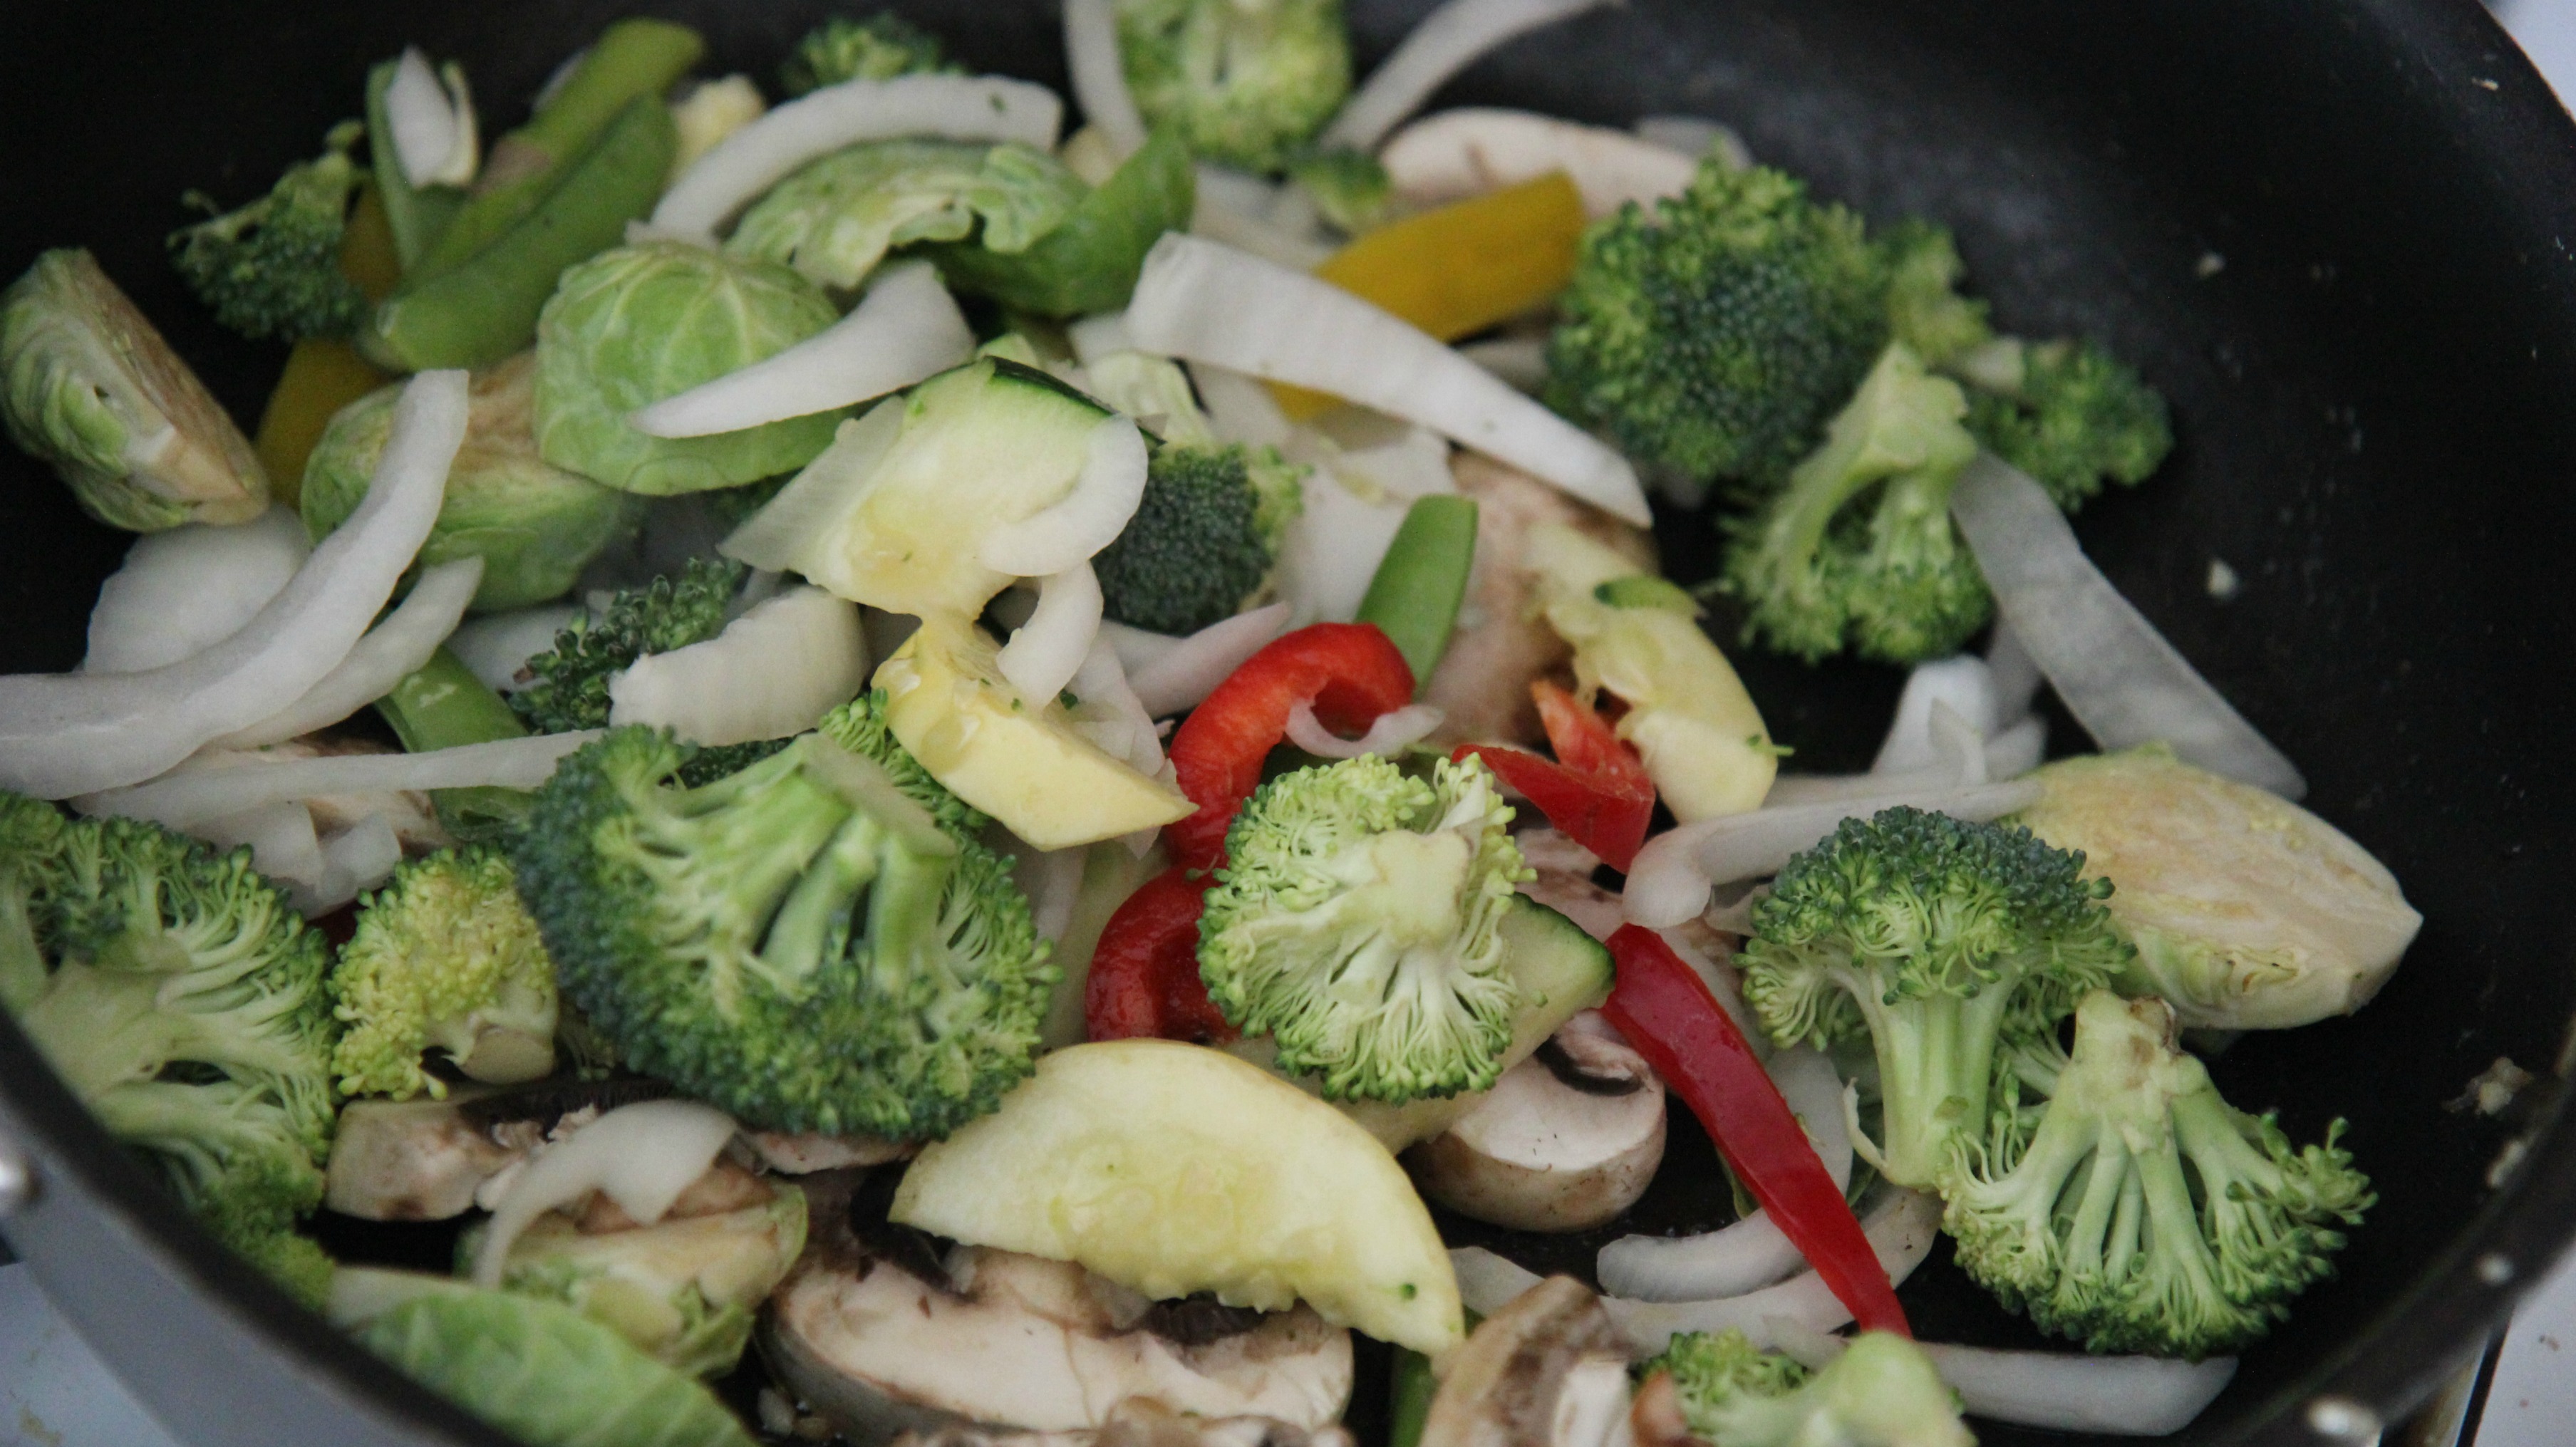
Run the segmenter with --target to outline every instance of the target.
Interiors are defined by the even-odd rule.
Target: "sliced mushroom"
[[[1630,1447],[1627,1355],[1619,1333],[1595,1294],[1571,1278],[1559,1276],[1541,1282],[1486,1319],[1446,1363],[1446,1372],[1426,1416],[1419,1447]]]
[[[1572,650],[1535,614],[1532,580],[1523,562],[1525,535],[1538,522],[1559,522],[1594,536],[1651,569],[1656,564],[1652,537],[1517,470],[1464,448],[1452,455],[1452,474],[1462,494],[1478,501],[1477,538],[1467,593],[1449,646],[1424,689],[1421,700],[1444,710],[1443,739],[1534,744],[1544,741],[1529,684],[1569,661]]]
[[[960,1247],[948,1257],[945,1282],[934,1282],[861,1244],[837,1211],[832,1225],[817,1224],[818,1243],[776,1294],[759,1342],[764,1356],[785,1386],[862,1447],[963,1426],[985,1433],[1088,1432],[1104,1427],[1117,1404],[1139,1396],[1206,1419],[1262,1417],[1312,1431],[1337,1421],[1352,1389],[1350,1335],[1304,1309],[1238,1318],[1247,1328],[1184,1341],[1156,1328],[1168,1319],[1164,1306],[1136,1314],[1128,1298],[1075,1265],[976,1247]]]
[[[1486,1099],[1448,1130],[1408,1152],[1405,1161],[1425,1196],[1475,1219],[1516,1229],[1549,1232],[1581,1231],[1605,1224],[1633,1204],[1654,1177],[1665,1143],[1664,1088],[1646,1061],[1587,1012],[1503,1076]]]
[[[1337,1423],[1311,1429],[1268,1417],[1209,1418],[1176,1412],[1151,1398],[1130,1398],[1115,1406],[1097,1430],[1066,1432],[1011,1432],[964,1426],[950,1427],[931,1434],[907,1434],[896,1447],[1355,1447],[1351,1434]]]
[[[854,1167],[868,1167],[907,1159],[918,1149],[918,1143],[864,1135],[832,1135],[761,1131],[744,1133],[747,1141],[764,1166],[779,1174],[802,1175]]]
[[[652,1081],[625,1078],[598,1082],[546,1082],[504,1089],[456,1088],[446,1100],[355,1100],[342,1110],[326,1174],[325,1206],[339,1214],[379,1221],[449,1220],[476,1206],[478,1191],[517,1165],[569,1117],[596,1113],[636,1100],[667,1094],[668,1087]]]
[[[1588,216],[1604,217],[1629,201],[1648,206],[1657,198],[1680,194],[1698,172],[1697,158],[1624,131],[1586,125],[1530,112],[1491,108],[1461,108],[1442,112],[1412,123],[1388,142],[1380,155],[1399,201],[1410,207],[1425,207],[1476,196],[1561,170],[1577,181]]]
[[[1513,836],[1534,876],[1518,885],[1519,892],[1567,916],[1594,938],[1604,940],[1626,922],[1620,895],[1595,883],[1593,876],[1602,861],[1583,846],[1552,828],[1526,829]]]

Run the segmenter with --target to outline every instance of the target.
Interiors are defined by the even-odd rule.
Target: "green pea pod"
[[[1387,1447],[1418,1447],[1438,1383],[1427,1356],[1409,1349],[1395,1348],[1389,1395],[1390,1408]]]
[[[989,250],[978,242],[944,243],[926,249],[951,286],[1042,317],[1059,318],[1116,310],[1127,304],[1147,253],[1165,231],[1186,231],[1195,204],[1195,176],[1188,151],[1175,133],[1161,131],[1058,223],[1024,250],[1007,253]]]
[[[442,645],[425,664],[374,705],[407,751],[415,753],[523,737],[528,730],[504,699],[480,681],[458,657]],[[456,835],[469,841],[497,837],[526,815],[534,796],[531,791],[499,786],[433,790],[432,799],[442,822]]]
[[[660,193],[677,143],[674,125],[662,101],[648,96],[632,100],[587,152],[566,169],[538,204],[469,258],[442,271],[427,264],[377,307],[359,339],[361,351],[380,365],[402,371],[491,365],[529,346],[539,314],[563,270],[619,243],[629,221],[647,214]],[[448,237],[466,222],[461,212]]]
[[[1373,577],[1359,609],[1356,621],[1375,624],[1387,634],[1412,668],[1419,687],[1427,681],[1447,648],[1468,583],[1474,556],[1479,505],[1472,499],[1451,495],[1431,495],[1414,500]]]
[[[453,221],[467,198],[460,188],[443,185],[412,187],[402,168],[395,146],[385,98],[399,63],[388,60],[371,68],[366,89],[366,124],[373,179],[394,239],[397,258],[405,275],[412,274]]]

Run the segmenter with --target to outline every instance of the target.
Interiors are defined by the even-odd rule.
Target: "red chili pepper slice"
[[[1118,908],[1104,928],[1094,952],[1084,991],[1088,1039],[1156,1038],[1222,1043],[1237,1037],[1207,993],[1200,976],[1197,955],[1204,892],[1211,881],[1175,867],[1149,881]]]
[[[1485,745],[1461,745],[1452,758],[1478,754],[1511,787],[1527,797],[1557,828],[1617,870],[1628,870],[1651,824],[1655,791],[1640,759],[1601,716],[1559,685],[1542,680],[1531,687],[1557,759],[1555,763],[1518,749]]]
[[[1252,656],[1194,709],[1172,738],[1168,753],[1182,791],[1199,806],[1196,813],[1166,828],[1166,843],[1181,867],[1198,872],[1214,867],[1222,857],[1225,835],[1237,811],[1259,784],[1264,760],[1285,736],[1289,716],[1300,702],[1311,704],[1320,722],[1341,733],[1360,734],[1381,715],[1412,702],[1415,680],[1401,653],[1380,629],[1370,624],[1317,624],[1281,636]]]
[[[1634,924],[1621,926],[1607,941],[1617,967],[1617,982],[1603,1013],[1690,1107],[1742,1181],[1863,1329],[1911,1334],[1902,1308],[1874,1250],[1806,1135],[1742,1034],[1696,973],[1655,933]]]

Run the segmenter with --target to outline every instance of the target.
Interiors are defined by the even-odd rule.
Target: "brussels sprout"
[[[627,492],[661,497],[739,485],[798,469],[828,446],[845,408],[713,436],[661,439],[639,432],[626,422],[632,411],[764,359],[831,326],[838,314],[823,293],[787,267],[676,242],[659,241],[609,250],[566,271],[538,320],[534,434],[543,460]]]
[[[147,320],[84,249],[46,251],[0,298],[0,421],[21,448],[53,465],[87,513],[105,524],[135,532],[157,532],[189,523],[233,524],[258,516],[269,505],[268,481],[247,439]]]
[[[540,459],[531,425],[536,369],[534,353],[523,353],[471,377],[467,436],[450,471],[440,515],[414,566],[418,569],[474,555],[485,559],[485,572],[471,607],[484,612],[520,608],[564,595],[589,561],[636,525],[639,501]],[[399,384],[372,393],[336,413],[310,457],[303,481],[301,509],[306,528],[317,541],[337,528],[361,503],[391,428]]]
[[[961,241],[981,227],[980,246],[995,253],[1019,253],[1063,222],[1089,189],[1059,161],[1029,147],[906,140],[854,145],[812,162],[782,182],[746,213],[727,245],[733,253],[790,265],[820,286],[855,288],[891,248],[922,241]]]

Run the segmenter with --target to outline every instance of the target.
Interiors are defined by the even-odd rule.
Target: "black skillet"
[[[1878,217],[1921,211],[1956,228],[1976,286],[2011,330],[2092,333],[2135,362],[2174,402],[2181,447],[2150,485],[2088,508],[2081,533],[2113,578],[2309,775],[2314,806],[2392,864],[2429,921],[2404,970],[2359,1017],[2239,1044],[2215,1066],[2226,1093],[2311,1138],[2337,1113],[2382,1196],[2331,1284],[2315,1289],[2183,1441],[2358,1442],[2425,1396],[2576,1234],[2576,1131],[2560,1118],[2557,1072],[2576,1000],[2576,795],[2569,548],[2576,520],[2576,129],[2498,27],[2468,0],[2176,0],[2124,7],[2078,0],[1635,0],[1500,52],[1441,97],[1620,123],[1651,112],[1709,115],[1739,128],[1754,151]],[[365,65],[411,41],[466,61],[496,131],[559,59],[613,16],[641,7],[701,26],[718,65],[762,76],[823,6],[806,2],[312,5],[270,0],[170,7],[0,5],[0,275],[51,245],[89,245],[244,420],[253,420],[282,352],[225,338],[182,291],[159,251],[188,187],[245,200],[354,108]],[[379,1369],[216,1251],[85,1118],[9,1027],[0,1026],[0,1144],[35,1171],[34,1195],[0,1226],[64,1311],[181,1438],[203,1444],[495,1442],[463,1416]],[[77,660],[86,610],[126,540],[80,518],[53,479],[14,453],[0,454],[0,669],[62,669]],[[1816,768],[1863,762],[1895,691],[1892,671],[1743,660],[1776,734]],[[1044,0],[905,4],[974,66],[1062,83],[1054,7]],[[2035,1344],[1937,1258],[1903,1293],[1926,1336]],[[2545,1080],[2498,1120],[2445,1108],[2499,1054]],[[1683,1225],[1715,1187],[1686,1143],[1649,1212]],[[1424,0],[1354,0],[1363,56],[1375,57],[1428,7]],[[1707,566],[1704,528],[1677,518],[1662,530],[1680,572]],[[2214,560],[2243,580],[2229,602],[2205,587]],[[1987,1427],[1990,1444],[2043,1438]]]

